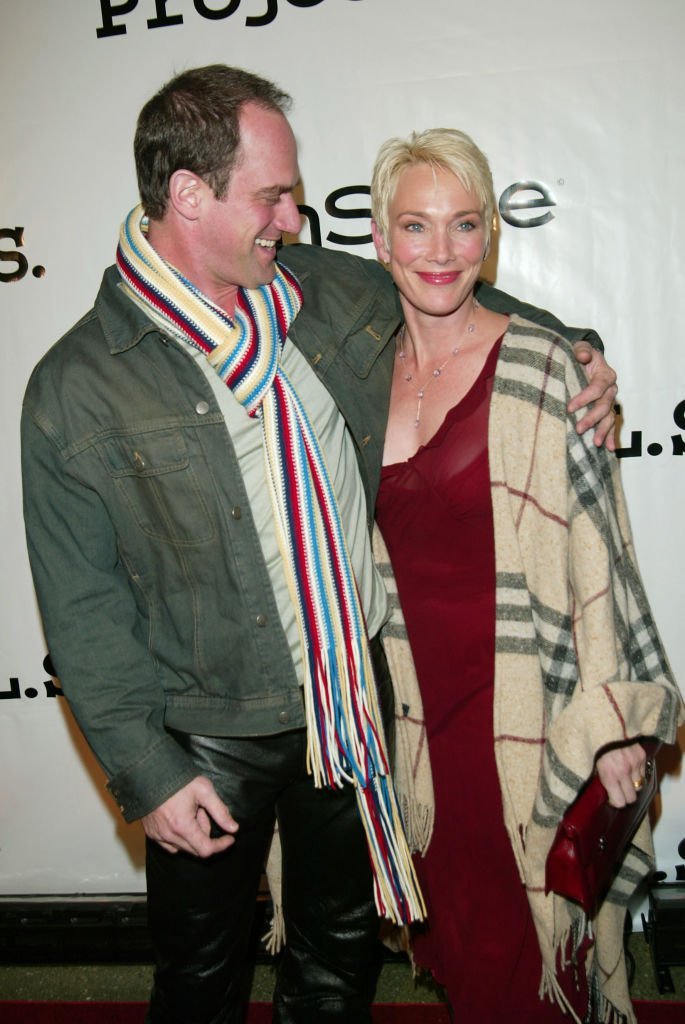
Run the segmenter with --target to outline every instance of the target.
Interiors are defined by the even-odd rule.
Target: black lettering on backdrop
[[[125,35],[128,27],[122,21],[138,7],[139,0],[100,0],[102,24],[96,28],[96,35],[99,39]],[[176,11],[168,12],[167,7],[172,0],[146,0],[145,6],[147,10],[154,6],[154,16],[147,19],[146,24],[148,29],[164,28],[182,24],[185,16],[177,10],[184,0],[173,0]],[[202,18],[213,21],[226,19],[238,10],[241,0],[193,0],[194,11]],[[250,0],[250,3],[266,5],[266,9],[260,14],[250,14],[245,19],[245,25],[249,27],[259,27],[273,23],[278,13],[278,0]],[[319,5],[324,0],[283,0],[292,6],[298,8],[309,8]],[[350,2],[360,2],[360,0],[350,0]]]
[[[111,0],[100,0],[101,13],[103,25],[96,30],[97,38],[103,38],[112,36],[125,34],[127,30],[125,25],[114,25],[114,16],[122,16],[131,12],[137,7],[138,0],[125,0],[121,3],[112,3]]]
[[[182,14],[167,15],[166,8],[169,0],[155,0],[155,10],[156,14],[155,18],[148,19],[147,24],[148,29],[163,28],[184,23]]]
[[[370,195],[370,187],[365,185],[357,185],[339,188],[331,192],[325,200],[325,209],[330,216],[345,220],[354,219],[370,219],[371,211],[368,207],[347,209],[338,205],[339,200],[351,195]],[[372,236],[369,232],[362,235],[345,235],[332,231],[327,234],[327,240],[335,244],[346,245],[344,244],[357,245],[372,243]]]
[[[17,226],[13,228],[0,228],[0,242],[5,239],[9,239],[17,246],[17,250],[5,250],[0,247],[0,263],[7,262],[16,264],[16,269],[8,271],[0,271],[0,283],[12,283],[22,280],[26,275],[29,269],[29,264],[24,254],[18,251],[24,244],[24,227]],[[41,278],[45,275],[45,267],[36,264],[31,271],[34,277]]]
[[[310,240],[311,244],[321,246],[322,242],[320,220],[318,213],[313,207],[305,204],[298,204],[298,210],[308,221],[310,233]]]
[[[0,281],[7,282],[12,282],[21,280],[28,271],[28,262],[25,256],[20,251],[5,251],[0,248],[0,261],[14,263],[16,264],[16,269],[9,271],[0,271]],[[20,249],[23,245],[23,236],[24,228],[18,226],[14,228],[4,228],[0,229],[0,240],[9,239]]]
[[[259,16],[248,16],[245,21],[246,26],[253,27],[258,27],[267,25],[274,21],[278,12],[277,0],[266,0],[267,8],[266,12]]]
[[[218,8],[209,7],[203,0],[194,0],[194,5],[196,10],[201,16],[210,20],[221,20],[230,16],[238,9],[241,0],[229,0],[229,2]]]
[[[19,679],[16,677],[10,677],[9,682],[10,685],[9,690],[0,691],[0,699],[19,699],[21,696],[19,685]]]
[[[634,458],[643,456],[643,430],[632,430],[630,436],[630,444],[616,449],[616,458]],[[672,434],[670,438],[672,445],[671,455],[676,456],[685,456],[685,436],[681,434]],[[685,431],[685,399],[676,405],[673,411],[673,419],[676,425],[681,431]],[[663,443],[654,441],[647,444],[645,448],[646,453],[653,457],[661,455],[664,451]],[[620,415],[621,409],[618,405],[615,410]]]
[[[10,699],[15,700],[23,697],[34,699],[39,696],[39,692],[34,686],[27,686],[22,693],[19,677],[9,677],[9,688],[5,690],[0,690],[0,700],[5,700]],[[43,662],[43,668],[52,678],[42,680],[46,698],[58,698],[64,696],[62,689],[56,682],[54,670],[49,653],[48,653]]]

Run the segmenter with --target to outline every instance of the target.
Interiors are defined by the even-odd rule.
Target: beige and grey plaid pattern
[[[500,353],[490,410],[489,445],[497,572],[497,609],[494,723],[496,752],[507,827],[533,911],[545,965],[542,988],[566,1004],[555,975],[555,954],[570,940],[575,946],[590,926],[596,939],[590,975],[597,1021],[633,1020],[621,950],[625,903],[651,866],[652,849],[648,823],[639,830],[608,896],[592,924],[585,921],[580,909],[556,896],[544,896],[544,862],[561,816],[593,771],[596,756],[606,744],[652,734],[672,743],[683,708],[645,596],[636,562],[615,457],[575,432],[575,418],[567,415],[566,405],[585,381],[567,343],[553,333],[513,316]]]

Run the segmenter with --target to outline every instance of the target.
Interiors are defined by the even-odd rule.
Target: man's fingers
[[[154,811],[143,817],[142,821],[146,834],[170,852],[183,851],[201,857],[207,857],[226,849],[235,841],[233,835],[238,829],[238,824],[233,818],[228,808],[218,795],[211,781],[204,776],[198,776],[170,797]],[[213,820],[224,834],[214,838],[210,835]]]
[[[191,837],[188,851],[201,858],[206,858],[223,851],[227,849],[235,843],[235,837],[230,834],[223,835],[215,838],[211,838],[198,827]]]
[[[614,451],[616,446],[613,431],[615,420],[615,411],[614,406],[617,393],[617,377],[615,372],[606,362],[602,354],[595,350],[586,342],[579,342],[574,345],[574,355],[578,362],[584,365],[589,384],[568,403],[568,412],[573,413],[586,408],[576,428],[579,434],[594,428],[593,442],[598,447],[605,443],[609,450]]]
[[[221,800],[213,786],[209,783],[211,790],[206,793],[202,798],[202,808],[222,831],[233,834],[238,831],[239,825],[232,816],[226,804]]]
[[[159,840],[155,840],[167,853],[175,854],[179,852],[178,847],[172,845],[166,842]]]

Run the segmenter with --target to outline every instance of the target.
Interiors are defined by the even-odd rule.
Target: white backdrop
[[[685,347],[678,342],[683,310],[685,214],[681,197],[685,147],[685,70],[681,50],[685,24],[683,0],[516,0],[491,0],[477,5],[456,0],[141,0],[0,0],[0,83],[3,111],[0,141],[0,303],[2,330],[2,564],[0,675],[0,894],[131,892],[143,889],[141,828],[124,826],[104,789],[102,775],[80,738],[43,665],[46,652],[35,605],[23,538],[18,449],[20,402],[30,369],[48,346],[92,304],[104,266],[112,262],[119,223],[137,199],[131,145],[137,110],[162,83],[183,68],[214,62],[239,64],[275,80],[295,98],[292,120],[300,145],[304,201],[313,212],[299,237],[308,242],[313,221],[323,243],[370,255],[366,190],[377,145],[386,137],[440,124],[467,130],[491,158],[498,196],[513,186],[514,199],[541,199],[540,208],[504,211],[496,272],[500,287],[551,309],[569,322],[597,327],[620,376],[623,416],[621,444],[634,453],[622,466],[642,570],[677,678],[685,680],[685,639],[681,625],[683,601],[685,461]],[[666,758],[655,834],[659,868],[672,872],[685,831],[685,787],[679,755]]]

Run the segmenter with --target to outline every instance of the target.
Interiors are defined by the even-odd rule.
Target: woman
[[[567,343],[552,332],[517,317],[508,318],[479,307],[473,291],[489,246],[495,203],[488,161],[471,140],[460,132],[438,129],[386,143],[379,153],[372,180],[373,235],[379,258],[387,263],[398,288],[405,322],[398,335],[377,519],[392,561],[422,695],[435,789],[435,830],[427,855],[417,864],[428,905],[428,929],[415,938],[414,956],[445,987],[457,1022],[543,1022],[585,1018],[590,997],[598,1020],[609,1020],[613,1011],[632,1016],[622,956],[622,930],[626,898],[649,863],[650,839],[646,823],[591,929],[571,903],[544,893],[544,862],[559,819],[595,769],[615,806],[634,801],[646,757],[636,737],[652,734],[672,743],[682,706],[648,610],[634,563],[613,456],[579,436],[566,405],[584,384]]]

